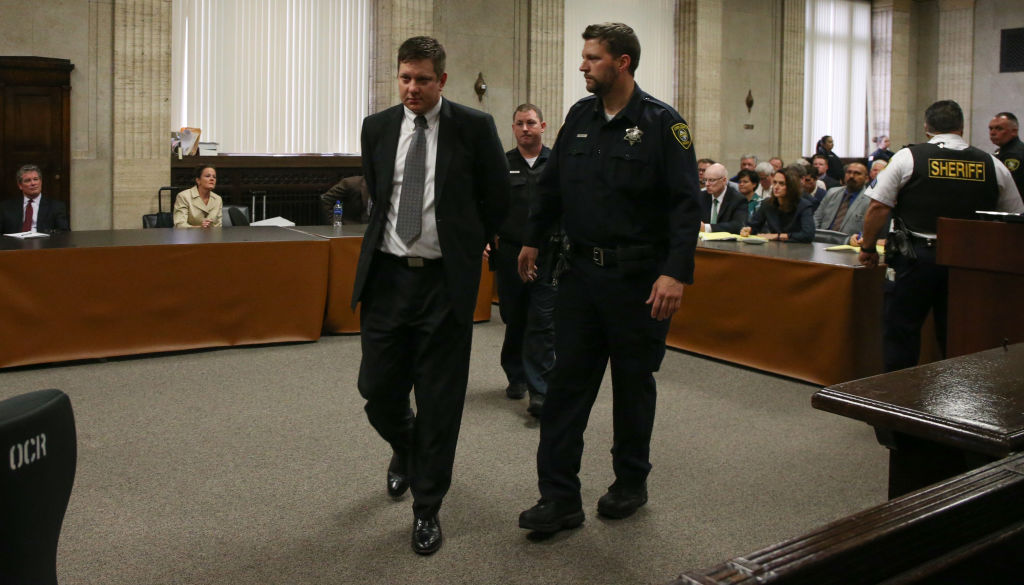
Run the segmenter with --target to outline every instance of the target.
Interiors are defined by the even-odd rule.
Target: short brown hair
[[[400,67],[401,63],[429,59],[432,63],[436,74],[439,79],[445,72],[446,54],[444,47],[434,38],[426,36],[417,36],[408,39],[402,43],[398,50],[396,67]]]
[[[536,113],[539,120],[543,122],[544,118],[540,108],[533,104],[529,103],[525,103],[518,105],[513,114],[513,121],[515,118],[515,114],[518,113],[523,112],[523,113],[532,111]]]
[[[624,54],[629,55],[631,59],[629,67],[629,74],[634,75],[639,63],[641,50],[639,40],[633,29],[624,23],[603,23],[588,25],[582,35],[583,40],[598,39],[614,57],[618,57]]]

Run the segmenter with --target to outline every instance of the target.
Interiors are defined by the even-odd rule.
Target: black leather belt
[[[613,267],[618,265],[620,261],[635,261],[655,257],[656,253],[653,246],[642,246],[607,248],[580,245],[573,242],[571,246],[572,254],[577,257],[587,259],[597,266],[608,267]]]
[[[384,260],[410,268],[421,268],[433,266],[441,264],[442,258],[433,259],[421,257],[409,256],[397,256],[377,249],[376,256]]]

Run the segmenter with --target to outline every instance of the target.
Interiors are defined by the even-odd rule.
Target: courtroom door
[[[40,167],[43,181],[43,196],[64,201],[70,212],[70,74],[74,67],[70,60],[38,57],[20,57],[0,56],[0,199],[20,196],[16,181],[16,170],[24,164],[34,164]]]

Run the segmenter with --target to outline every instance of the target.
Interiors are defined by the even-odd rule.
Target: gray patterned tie
[[[427,125],[424,115],[418,115],[415,119],[415,130],[412,142],[406,156],[396,229],[398,235],[407,245],[421,233],[423,198],[426,169],[426,139],[425,132]]]

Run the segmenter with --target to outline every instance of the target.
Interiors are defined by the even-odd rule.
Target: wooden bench
[[[728,561],[708,570],[684,573],[669,585],[793,585],[860,584],[1019,583],[1024,565],[1024,454],[1017,454],[844,518],[803,535]]]

